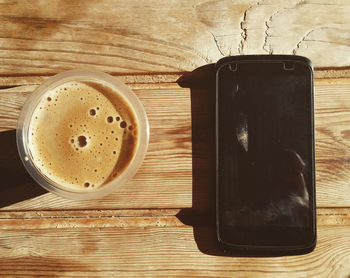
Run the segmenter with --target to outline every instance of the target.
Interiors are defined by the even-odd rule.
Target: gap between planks
[[[207,226],[211,225],[212,213],[208,212],[195,212],[188,209],[183,212],[181,209],[134,209],[130,210],[78,210],[64,211],[65,210],[56,211],[0,211],[0,223],[1,229],[29,229],[62,228],[110,228],[117,227],[121,228],[144,227],[167,227],[194,226]],[[343,225],[350,225],[350,207],[342,208],[317,208],[317,224],[322,226]],[[187,222],[192,224],[185,224],[180,220],[186,218]]]
[[[174,72],[172,73],[163,73],[127,74],[109,73],[112,75],[118,77],[122,81],[127,84],[131,85],[132,84],[138,85],[147,84],[152,84],[173,83],[182,75],[186,72]],[[0,90],[3,89],[25,85],[38,85],[53,75],[21,75],[19,76],[0,76]],[[350,68],[347,67],[343,68],[316,68],[314,72],[314,79],[319,79],[347,78],[350,77]]]

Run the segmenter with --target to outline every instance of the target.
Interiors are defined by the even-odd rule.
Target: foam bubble
[[[90,109],[89,113],[91,116],[95,116],[96,114],[96,110],[94,109]]]
[[[112,123],[113,121],[113,117],[112,116],[108,116],[106,120],[107,120],[108,123]]]
[[[124,121],[123,120],[120,124],[121,129],[122,128],[126,128],[127,127],[127,123]]]

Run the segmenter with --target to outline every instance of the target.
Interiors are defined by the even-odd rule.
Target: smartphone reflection
[[[227,223],[231,226],[267,226],[271,225],[290,226],[303,228],[310,223],[309,214],[309,193],[306,184],[304,175],[305,163],[301,157],[296,151],[288,149],[278,149],[262,154],[256,154],[252,156],[245,152],[246,158],[246,164],[244,176],[248,179],[239,181],[244,183],[244,186],[238,186],[242,189],[238,194],[241,198],[235,200],[236,204],[227,204],[231,209],[226,210],[225,216]]]

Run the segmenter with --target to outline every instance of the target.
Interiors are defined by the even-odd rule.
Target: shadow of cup
[[[34,181],[27,172],[22,163],[18,154],[16,143],[16,130],[11,130],[9,131],[0,132],[0,175],[1,179],[0,186],[0,208],[6,207],[13,204],[47,193],[47,191],[45,190]]]

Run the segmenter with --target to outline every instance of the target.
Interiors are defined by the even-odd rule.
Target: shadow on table
[[[9,131],[0,132],[0,204],[0,208],[4,207],[47,193],[47,192],[34,181],[27,172],[22,163],[18,154],[16,143],[16,130],[11,130]]]
[[[182,87],[190,88],[191,92],[192,141],[192,208],[187,209],[183,209],[175,216],[183,223],[187,225],[193,226],[194,238],[198,248],[203,253],[216,256],[245,257],[252,255],[241,253],[226,253],[218,247],[216,236],[215,213],[215,133],[215,92],[216,88],[215,75],[215,64],[209,64],[198,68],[191,72],[183,74],[176,82]],[[255,257],[265,257],[270,255],[256,254]]]
[[[192,208],[181,210],[177,216],[182,223],[193,226],[195,241],[200,251],[206,254],[220,256],[226,256],[226,254],[218,248],[216,241],[215,226],[215,73],[214,64],[209,64],[182,75],[176,82],[182,87],[190,88],[191,92],[192,134],[192,177],[193,181],[192,196]]]

